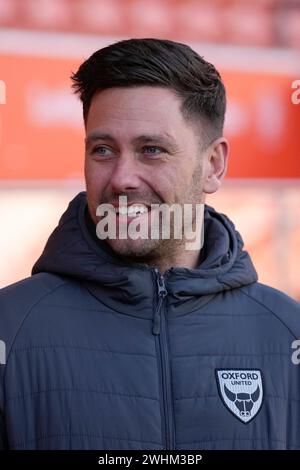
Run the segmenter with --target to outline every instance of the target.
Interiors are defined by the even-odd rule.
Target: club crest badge
[[[249,369],[223,369],[225,370],[216,369],[216,377],[219,393],[223,402],[230,412],[234,414],[238,419],[244,423],[248,423],[256,416],[262,405],[263,397],[263,385],[261,372],[259,370]]]

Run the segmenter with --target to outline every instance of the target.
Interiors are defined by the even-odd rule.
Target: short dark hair
[[[98,91],[114,87],[153,86],[159,86],[169,88],[176,92],[182,99],[182,113],[187,120],[193,120],[202,119],[206,125],[206,133],[212,138],[222,136],[226,106],[226,92],[220,74],[213,65],[206,61],[187,45],[169,40],[151,38],[123,40],[96,51],[81,65],[76,73],[72,74],[73,88],[82,101],[84,121],[86,122],[87,117],[93,95]]]

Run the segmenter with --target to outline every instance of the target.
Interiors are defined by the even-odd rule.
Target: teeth
[[[127,213],[127,208],[125,207],[120,207],[118,212],[122,215],[126,215]]]
[[[140,214],[148,212],[148,208],[144,205],[136,204],[134,204],[130,206],[122,206],[118,208],[116,208],[116,213],[118,213],[121,215],[136,216]]]

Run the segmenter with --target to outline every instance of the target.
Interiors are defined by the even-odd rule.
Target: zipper
[[[160,333],[161,319],[161,312],[162,310],[164,297],[167,295],[167,291],[163,275],[155,268],[156,277],[157,281],[157,286],[158,300],[154,315],[153,322],[153,326],[152,331],[154,335],[159,335]]]
[[[153,319],[153,334],[155,335],[159,345],[159,348],[161,379],[163,395],[163,408],[165,431],[165,442],[166,450],[170,450],[175,449],[175,436],[174,421],[173,404],[171,382],[171,376],[169,356],[167,331],[166,318],[166,314],[164,306],[164,299],[168,293],[166,288],[164,276],[160,273],[158,269],[155,269],[157,284],[157,290],[158,300]]]

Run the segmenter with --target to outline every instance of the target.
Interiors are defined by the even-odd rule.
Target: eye
[[[115,153],[109,147],[103,146],[97,145],[99,146],[94,147],[91,151],[91,153],[92,155],[101,156],[105,157],[113,155]]]
[[[146,146],[142,148],[144,154],[152,156],[157,156],[161,154],[166,153],[166,151],[164,148],[156,146]]]

